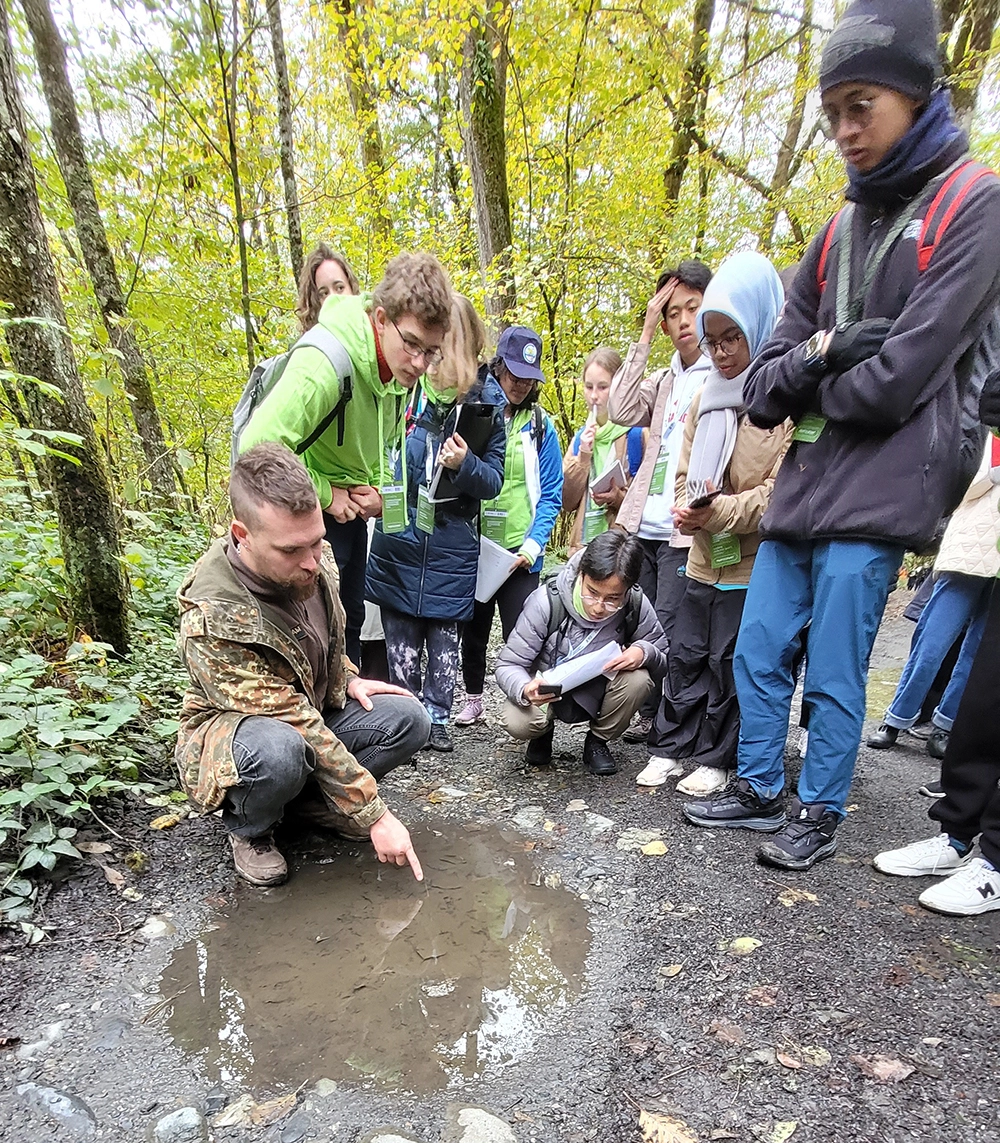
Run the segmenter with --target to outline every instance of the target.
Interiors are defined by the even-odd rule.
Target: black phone
[[[692,509],[701,509],[709,506],[716,498],[722,494],[722,490],[718,489],[707,493],[691,502],[688,507]]]
[[[561,697],[562,691],[562,684],[549,684],[540,682],[538,693],[539,697],[548,696],[555,698]]]

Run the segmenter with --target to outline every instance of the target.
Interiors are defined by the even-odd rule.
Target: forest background
[[[163,804],[173,798],[167,763],[181,681],[172,649],[173,595],[184,568],[225,520],[231,411],[254,362],[285,349],[295,337],[294,284],[303,257],[320,239],[345,253],[367,289],[398,250],[431,249],[489,318],[494,336],[508,320],[531,325],[543,335],[544,402],[565,439],[583,418],[580,366],[589,349],[608,343],[624,353],[639,328],[658,272],[690,255],[714,265],[736,248],[759,248],[781,268],[795,262],[842,196],[843,166],[821,130],[816,82],[819,53],[839,9],[821,0],[498,0],[489,7],[467,0],[76,0],[0,0],[0,298],[5,342],[0,363],[0,640],[0,915],[37,941],[44,933],[29,920],[39,887],[25,875],[78,855],[74,832],[105,796],[129,791]],[[941,53],[957,107],[984,162],[1000,161],[996,36],[1000,0],[943,0]],[[669,345],[661,338],[652,360],[665,364]]]

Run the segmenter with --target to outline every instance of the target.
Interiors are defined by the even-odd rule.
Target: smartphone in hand
[[[711,491],[689,503],[688,507],[695,510],[704,508],[709,506],[716,498],[722,494],[722,489]]]
[[[539,698],[553,700],[560,698],[562,694],[562,684],[549,684],[540,682],[537,693]]]

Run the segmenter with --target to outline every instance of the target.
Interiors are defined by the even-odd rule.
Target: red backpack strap
[[[973,186],[984,177],[995,176],[992,170],[973,160],[968,160],[955,169],[945,181],[930,204],[925,214],[917,244],[917,255],[918,269],[922,274],[927,268],[935,250],[952,219]]]
[[[833,217],[828,224],[821,250],[817,270],[817,282],[821,296],[827,286],[827,267],[829,255],[840,221],[845,208],[841,208]]]

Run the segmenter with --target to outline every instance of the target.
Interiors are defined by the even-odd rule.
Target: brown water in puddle
[[[174,997],[168,1027],[175,1041],[188,1052],[202,1055],[212,1079],[248,1086],[298,1085],[322,1077],[343,1081],[374,1079],[385,1087],[427,1092],[513,1061],[529,1051],[555,1011],[571,1003],[581,989],[590,936],[585,905],[565,889],[545,886],[520,837],[491,828],[474,832],[453,825],[411,831],[426,877],[419,885],[406,870],[380,866],[369,846],[334,845],[315,862],[296,868],[288,884],[264,893],[247,889],[213,918],[213,927],[177,950],[159,985],[164,997]]]

